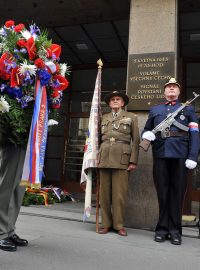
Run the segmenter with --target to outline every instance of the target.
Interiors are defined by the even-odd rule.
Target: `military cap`
[[[181,86],[177,81],[175,78],[170,78],[164,85],[164,89],[167,85],[172,84],[174,84],[178,86],[180,89],[181,87]]]
[[[105,96],[104,100],[108,106],[110,101],[110,100],[112,97],[116,97],[117,96],[122,98],[124,102],[124,106],[126,106],[129,102],[129,98],[125,93],[116,91],[112,91],[114,92],[109,93]]]

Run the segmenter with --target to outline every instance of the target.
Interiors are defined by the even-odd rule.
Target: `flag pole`
[[[100,184],[99,171],[97,168],[96,173],[97,171],[97,175],[96,190],[96,233],[100,232],[99,231],[99,196]]]
[[[97,177],[96,188],[96,233],[100,232],[99,231],[99,201],[100,181],[99,170],[97,167],[96,172]],[[98,66],[98,69],[102,69],[103,65],[103,63],[101,59],[100,58],[97,62]]]

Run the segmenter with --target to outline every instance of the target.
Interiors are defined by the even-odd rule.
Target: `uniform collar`
[[[122,109],[120,113],[117,117],[113,118],[112,111],[106,115],[105,116],[107,120],[111,122],[114,121],[115,121],[115,118],[117,120],[122,118],[125,117],[126,112],[123,110]]]
[[[112,116],[115,118],[119,116],[122,111],[122,110],[121,108],[118,112],[112,111]]]
[[[178,100],[173,100],[175,101],[167,101],[166,100],[165,105],[172,105],[173,106],[177,104],[178,102]]]

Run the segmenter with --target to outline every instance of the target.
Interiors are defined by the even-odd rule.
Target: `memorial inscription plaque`
[[[170,78],[175,76],[175,54],[172,52],[162,52],[164,53],[140,54],[134,54],[129,56],[128,81],[128,89],[127,93],[130,100],[128,106],[128,110],[148,110],[153,105],[158,104],[162,101],[164,97],[163,93],[164,91],[163,86],[166,81]]]

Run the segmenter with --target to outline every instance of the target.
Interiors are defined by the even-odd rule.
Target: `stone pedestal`
[[[174,64],[175,76],[177,72],[177,0],[159,1],[161,0],[132,0],[130,14],[129,45],[129,55],[168,52],[174,52],[175,56]],[[157,195],[154,186],[152,172],[152,158],[151,147],[147,153],[140,149],[139,162],[137,170],[130,175],[129,195],[128,196],[126,213],[125,224],[130,227],[141,228],[154,229],[158,216],[158,208]],[[144,111],[141,106],[141,111],[134,111],[138,116],[140,132],[142,130],[146,121],[148,115],[148,111]]]

